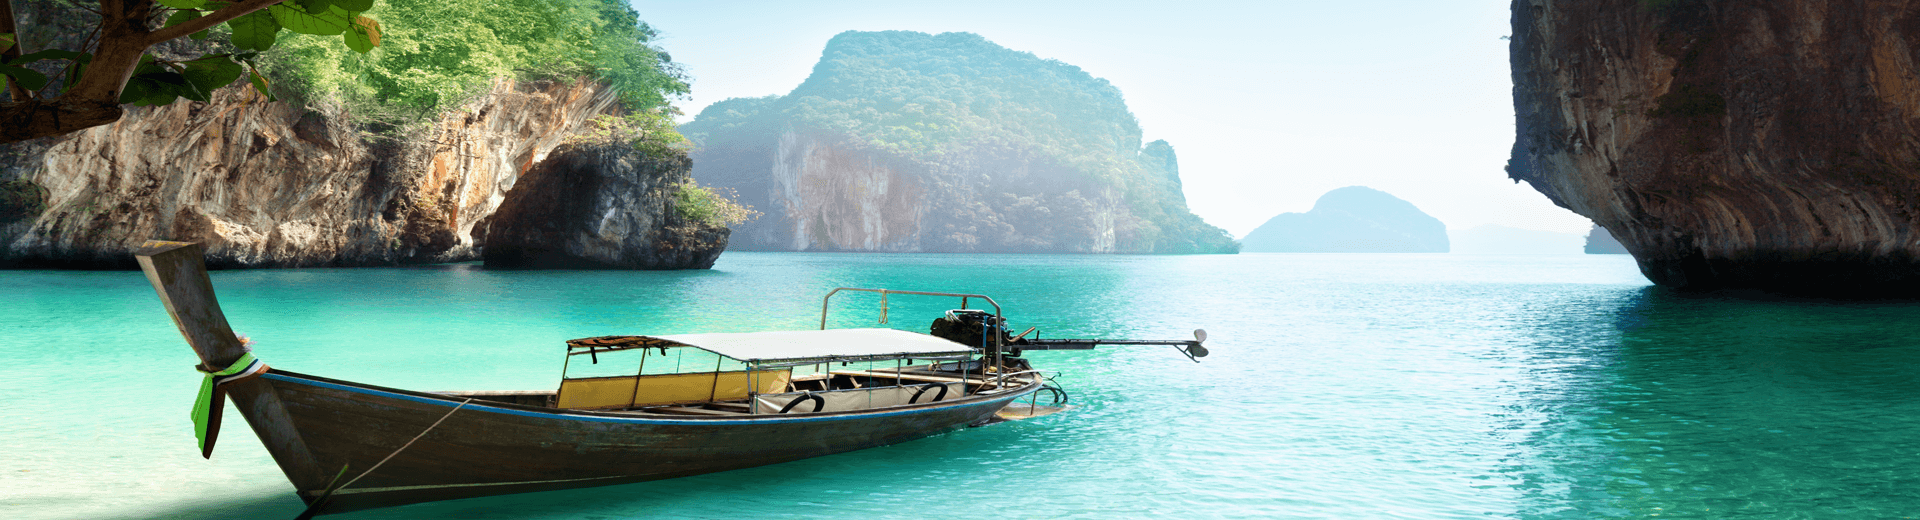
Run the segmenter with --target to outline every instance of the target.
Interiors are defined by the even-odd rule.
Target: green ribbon
[[[207,433],[209,429],[210,408],[214,397],[216,377],[234,375],[248,368],[255,360],[254,355],[250,352],[244,354],[225,369],[215,372],[209,372],[201,371],[204,375],[202,384],[197,396],[192,415],[198,445],[204,454],[207,447]]]

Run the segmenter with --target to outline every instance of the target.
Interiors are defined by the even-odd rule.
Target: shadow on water
[[[1524,440],[1515,470],[1528,497],[1524,517],[1679,517],[1686,518],[1873,517],[1920,516],[1920,406],[1920,303],[1909,302],[1847,303],[1813,300],[1773,301],[1679,294],[1648,287],[1611,310],[1617,337],[1561,353],[1569,361],[1538,376],[1557,382],[1528,400],[1543,418]]]

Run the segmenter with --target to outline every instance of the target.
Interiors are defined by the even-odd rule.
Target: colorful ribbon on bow
[[[226,384],[257,376],[267,371],[268,366],[258,360],[250,352],[244,354],[225,369],[215,372],[207,372],[203,366],[194,367],[205,375],[192,414],[196,435],[204,458],[210,458],[218,433],[221,416],[224,406],[224,391],[221,387]]]

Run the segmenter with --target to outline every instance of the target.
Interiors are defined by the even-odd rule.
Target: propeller
[[[1203,329],[1194,329],[1194,335],[1196,340],[1194,345],[1188,346],[1187,352],[1194,357],[1206,357],[1209,353],[1208,349],[1200,344],[1205,342],[1207,338],[1207,332]]]

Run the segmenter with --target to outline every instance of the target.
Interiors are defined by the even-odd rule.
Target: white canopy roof
[[[839,329],[808,331],[789,331],[666,335],[651,337],[701,349],[740,361],[795,361],[839,359],[935,357],[968,354],[973,350],[968,346],[935,336],[892,329]]]

